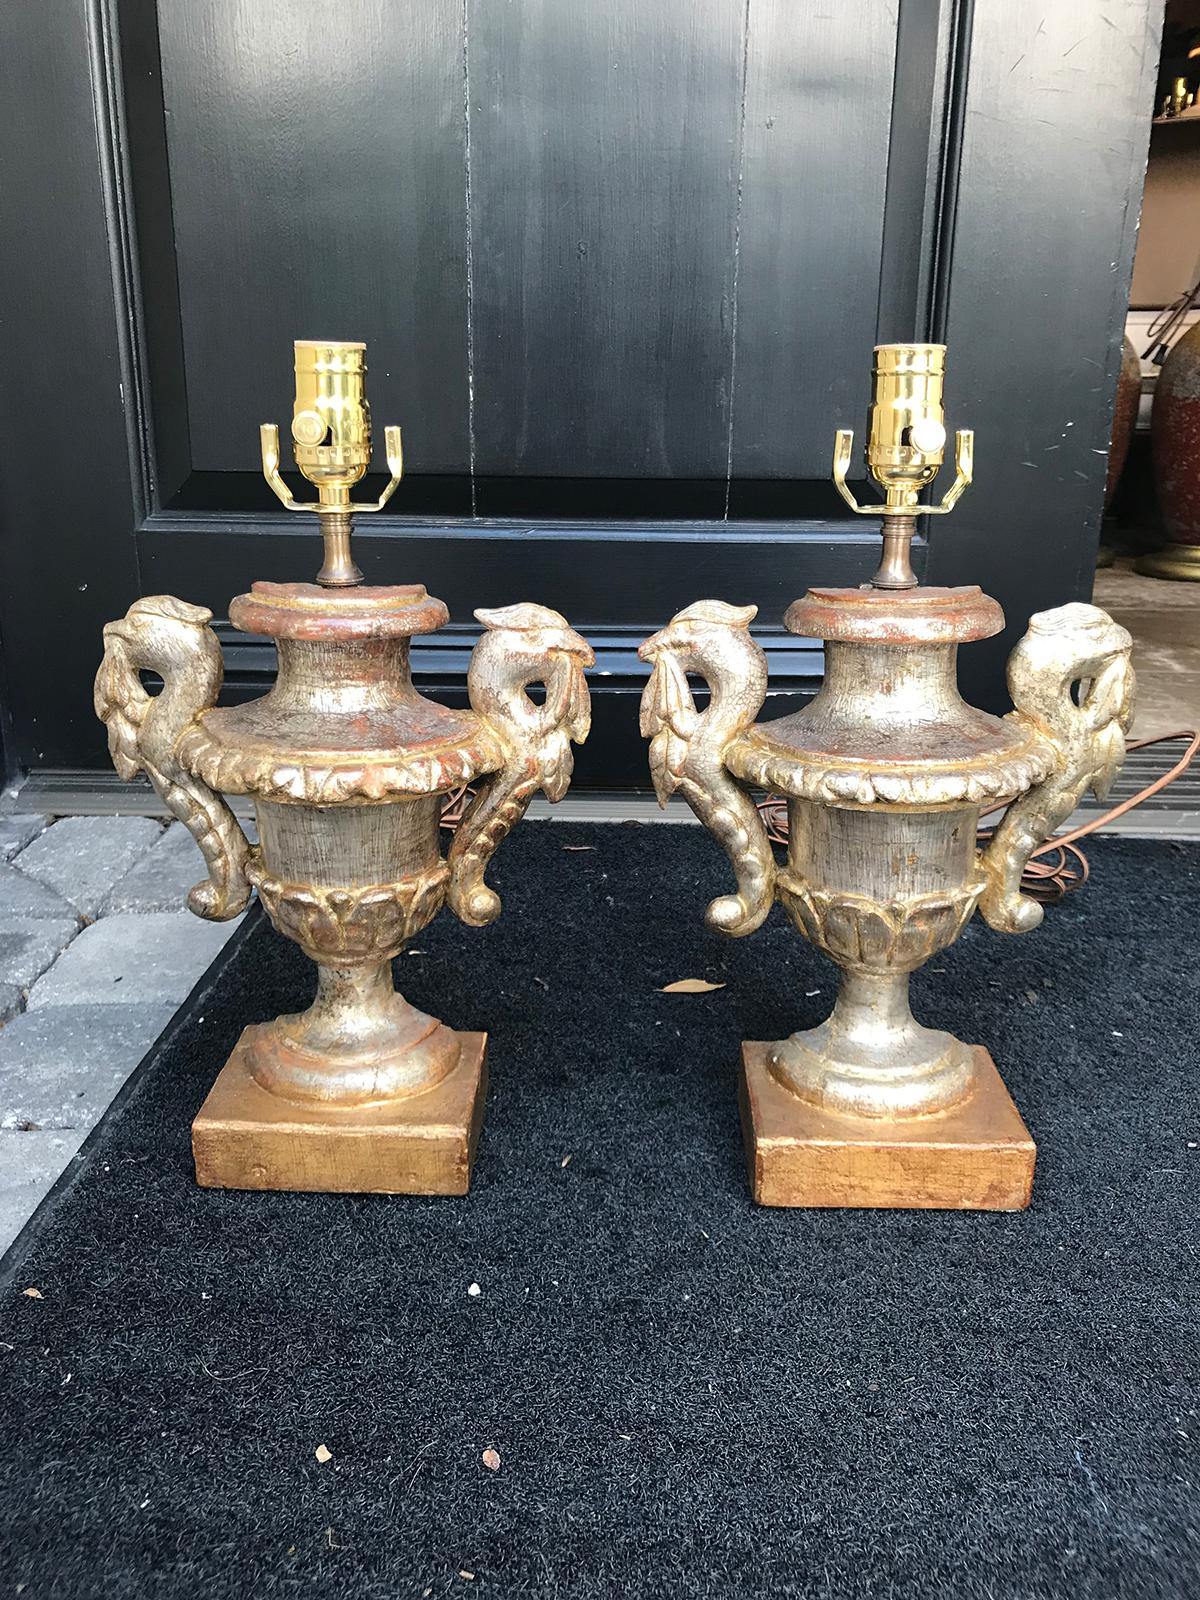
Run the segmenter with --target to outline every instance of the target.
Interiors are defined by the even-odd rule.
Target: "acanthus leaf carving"
[[[504,751],[490,729],[481,728],[473,747],[450,746],[430,751],[396,751],[388,761],[336,763],[330,760],[300,763],[267,750],[226,746],[218,733],[202,716],[183,736],[178,755],[200,779],[220,791],[266,799],[318,805],[336,805],[447,792],[471,782],[484,773],[494,771],[505,760]]]
[[[335,966],[359,964],[389,959],[436,916],[445,898],[448,869],[443,861],[426,871],[391,882],[358,886],[323,886],[288,882],[268,872],[256,851],[250,862],[249,875],[274,926],[294,941],[314,960]]]
[[[954,942],[973,913],[986,884],[983,872],[974,873],[961,888],[885,901],[847,891],[817,888],[784,866],[778,876],[778,896],[794,925],[815,945],[839,963],[871,970],[915,970],[935,953]]]

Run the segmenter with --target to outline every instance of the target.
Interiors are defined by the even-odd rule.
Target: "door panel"
[[[737,281],[737,356],[731,467],[737,478],[824,479],[827,475],[836,427],[861,427],[870,399],[870,350],[876,339],[896,34],[895,9],[871,0],[843,0],[836,6],[807,8],[786,0],[762,0],[750,8]]]
[[[468,7],[471,97],[471,164],[476,468],[479,474],[616,478],[725,479],[732,342],[731,304],[743,48],[743,7],[725,0],[659,5],[633,0],[583,6],[571,0],[526,0],[518,6],[472,0]]]
[[[367,340],[371,399],[378,418],[405,423],[411,473],[465,473],[469,465],[463,90],[459,3],[448,0],[396,8],[371,0],[339,0],[336,7],[244,0],[162,0],[158,20],[192,463],[194,471],[258,471],[258,427],[263,420],[285,420],[291,341],[300,336]]]

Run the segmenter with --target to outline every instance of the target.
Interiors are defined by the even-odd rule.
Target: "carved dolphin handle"
[[[208,869],[208,879],[191,888],[186,901],[193,913],[210,920],[228,920],[244,910],[252,891],[245,871],[251,847],[225,801],[183,766],[177,754],[180,741],[200,713],[215,704],[224,677],[220,645],[208,625],[212,612],[166,595],[138,599],[123,618],[104,627],[104,656],[95,681],[95,710],[107,728],[110,753],[119,776],[127,781],[144,771],[171,813],[185,825],[196,840]],[[141,684],[141,670],[157,672],[163,679],[163,691],[152,697]]]
[[[763,823],[750,797],[725,768],[725,753],[735,738],[754,723],[767,689],[767,659],[748,631],[757,607],[737,607],[711,600],[689,606],[639,648],[640,657],[654,666],[641,701],[641,732],[651,740],[649,758],[652,778],[661,806],[677,789],[703,824],[714,834],[730,858],[737,882],[737,893],[712,900],[705,915],[710,927],[739,938],[755,931],[769,914],[775,893],[776,862]],[[702,713],[696,708],[687,679],[688,671],[703,675],[711,690],[710,706]]]
[[[1084,792],[1090,789],[1099,800],[1106,794],[1125,757],[1124,736],[1132,716],[1135,679],[1131,663],[1132,637],[1102,610],[1089,604],[1074,603],[1034,615],[1008,662],[1008,685],[1016,710],[1009,716],[1028,725],[1054,747],[1057,762],[1049,776],[1013,802],[980,858],[988,880],[979,908],[987,923],[1001,932],[1026,932],[1041,924],[1043,906],[1019,892],[1022,874],[1032,854],[1075,809]],[[1078,703],[1072,693],[1075,683],[1081,684]]]
[[[554,803],[567,792],[573,768],[572,742],[582,744],[590,729],[590,701],[583,670],[595,662],[591,648],[558,612],[537,605],[519,604],[495,610],[475,611],[485,630],[473,652],[468,674],[468,693],[473,710],[492,728],[506,754],[505,764],[481,789],[457,829],[449,854],[448,904],[459,919],[471,926],[484,926],[500,915],[501,901],[483,877],[494,851],[523,815],[539,788]],[[533,682],[545,684],[545,703],[535,704],[526,691]]]

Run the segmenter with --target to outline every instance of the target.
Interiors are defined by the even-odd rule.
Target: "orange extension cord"
[[[1187,769],[1200,750],[1200,731],[1181,730],[1127,744],[1127,752],[1181,739],[1188,740],[1187,750],[1170,770],[1129,798],[1078,828],[1050,840],[1033,853],[1022,876],[1021,889],[1031,897],[1047,903],[1059,900],[1068,892],[1083,886],[1089,875],[1088,860],[1076,842],[1119,818],[1164,789]],[[758,805],[773,843],[786,844],[788,840],[787,801],[773,793]],[[979,845],[985,844],[992,837],[992,830],[982,829],[978,835]],[[1002,809],[1007,801],[988,808],[983,815]]]
[[[463,785],[447,794],[440,813],[440,826],[451,832],[455,831],[461,822],[469,804],[476,792],[468,785]]]
[[[1033,898],[1049,903],[1061,899],[1066,893],[1082,886],[1089,876],[1088,860],[1076,842],[1110,823],[1166,788],[1190,766],[1200,749],[1200,731],[1182,730],[1127,744],[1127,752],[1177,740],[1188,740],[1187,748],[1174,767],[1129,798],[1076,829],[1050,840],[1033,853],[1022,875],[1021,889]],[[787,799],[773,793],[757,804],[772,843],[786,845],[788,841]],[[440,816],[441,827],[453,832],[458,826],[475,791],[465,785],[448,794]],[[980,829],[977,843],[984,845],[992,836],[992,830]],[[986,815],[1004,808],[1004,801],[981,814]]]

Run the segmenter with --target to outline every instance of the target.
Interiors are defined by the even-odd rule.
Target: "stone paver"
[[[179,911],[185,908],[187,892],[206,877],[207,871],[202,855],[192,836],[180,822],[171,824],[155,843],[116,884],[102,903],[101,914]]]
[[[91,1127],[106,1110],[114,1095],[171,1019],[175,1008],[170,1004],[48,1006],[23,1014],[0,1030],[0,1131],[27,1128],[57,1130]]]
[[[31,989],[28,1004],[31,1011],[44,1006],[160,1004],[179,1006],[239,923],[207,923],[186,912],[171,913],[115,914],[85,928],[54,965]]]
[[[57,821],[35,813],[0,814],[0,1254],[4,1251],[74,1157],[89,1132],[237,926],[205,923],[183,909],[187,890],[204,876],[204,859],[180,823],[165,830],[157,820],[141,817],[76,817]]]
[[[7,918],[0,922],[0,983],[13,985],[22,990],[28,989],[41,974],[46,971],[79,931],[79,921],[73,917],[58,918]]]
[[[33,841],[15,857],[15,865],[23,874],[55,889],[84,917],[94,917],[106,895],[161,835],[161,825],[152,818],[122,817],[75,817],[63,819]]]
[[[48,827],[51,819],[41,814],[12,813],[0,815],[0,859],[8,860],[18,851],[22,849]]]
[[[82,1144],[87,1135],[86,1127],[72,1130],[0,1131],[0,1253],[7,1249]]]
[[[75,908],[54,889],[36,878],[27,875],[12,865],[0,863],[0,926],[15,918],[79,918]]]

